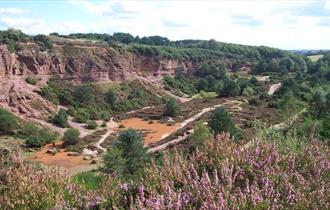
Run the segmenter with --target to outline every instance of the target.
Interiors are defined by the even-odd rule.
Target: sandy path
[[[268,93],[268,95],[272,95],[280,88],[282,84],[280,83],[276,83],[278,84],[274,84],[270,86]]]
[[[118,127],[118,123],[112,120],[114,119],[112,117],[109,122],[107,124],[107,129],[108,129],[107,133],[104,134],[98,141],[95,145],[96,147],[100,149],[104,152],[106,151],[106,148],[104,148],[100,145],[106,140],[106,138],[110,136],[110,134],[114,133],[115,132],[114,129]]]
[[[180,129],[184,127],[188,124],[197,120],[206,113],[214,110],[219,107],[223,106],[224,105],[232,105],[237,104],[236,106],[240,107],[238,106],[243,102],[236,100],[230,100],[232,101],[227,101],[223,103],[210,107],[209,107],[202,109],[202,111],[190,118],[186,120],[181,123],[180,127],[178,127],[176,131],[172,132],[173,133]],[[148,152],[155,152],[161,150],[166,149],[168,145],[172,144],[176,144],[186,139],[189,135],[193,133],[193,129],[190,130],[185,132],[184,135],[178,137],[165,143],[148,149]],[[159,140],[160,141],[166,137],[163,138]]]

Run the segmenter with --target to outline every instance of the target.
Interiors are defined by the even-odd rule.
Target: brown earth
[[[151,143],[159,141],[159,140],[165,136],[170,134],[176,130],[180,125],[180,123],[168,124],[161,123],[159,120],[154,120],[146,121],[141,118],[131,118],[129,119],[125,119],[118,124],[122,125],[119,127],[125,126],[122,128],[118,128],[118,130],[124,130],[130,128],[142,131],[144,131],[144,144],[147,145]]]
[[[75,156],[77,157],[72,156],[68,156],[68,152],[64,151],[64,149],[60,149],[60,151],[54,155],[48,154],[47,151],[50,147],[51,148],[55,147],[51,144],[46,144],[42,149],[38,151],[28,158],[28,160],[31,160],[39,162],[46,165],[53,166],[60,166],[66,169],[74,170],[77,167],[88,166],[90,165],[90,161],[83,160],[83,156]],[[63,143],[59,143],[55,145],[57,148],[61,148],[62,144]]]

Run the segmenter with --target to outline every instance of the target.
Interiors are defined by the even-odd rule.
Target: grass
[[[104,181],[105,181],[106,177],[105,175],[92,171],[86,171],[88,172],[83,172],[79,173],[72,177],[73,182],[80,185],[87,190],[94,190],[100,188]]]
[[[311,55],[313,56],[308,56],[308,57],[312,62],[316,62],[324,56],[322,55]]]
[[[212,98],[217,97],[217,93],[215,92],[208,92],[202,91],[199,93],[194,95],[193,98],[203,99],[204,98]]]

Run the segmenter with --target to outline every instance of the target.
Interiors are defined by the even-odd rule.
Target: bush
[[[165,109],[164,111],[164,115],[166,116],[173,117],[177,116],[180,111],[180,107],[177,104],[175,99],[174,98],[170,98],[166,103]]]
[[[97,123],[94,121],[91,120],[87,121],[87,123],[86,128],[92,130],[96,129],[97,127]]]
[[[241,92],[239,85],[233,80],[227,78],[226,80],[225,78],[222,89],[218,89],[218,95],[221,96],[236,96],[240,95],[240,90]]]
[[[70,128],[66,130],[64,134],[63,140],[64,142],[64,146],[73,145],[77,144],[79,140],[79,136],[80,134],[78,130],[76,129]]]
[[[28,84],[35,85],[37,84],[37,81],[34,77],[28,76],[25,80]]]
[[[238,139],[242,136],[235,126],[233,120],[232,122],[232,117],[230,113],[223,108],[221,106],[219,109],[218,107],[212,115],[208,123],[208,124],[215,134],[219,134],[223,132],[227,132],[230,133],[231,136],[233,136]]]
[[[199,147],[203,142],[204,141],[208,140],[211,136],[211,132],[210,129],[201,122],[198,122],[194,128],[194,133],[188,137],[191,142],[192,147],[195,148]]]
[[[54,132],[52,132],[45,128],[40,128],[31,123],[29,123],[24,125],[23,125],[19,132],[19,137],[20,137],[27,140],[25,142],[28,147],[40,147],[53,142],[58,138],[58,134]]]
[[[243,89],[242,94],[243,96],[250,97],[254,94],[254,92],[253,88],[249,87],[247,87]]]
[[[17,122],[14,116],[9,112],[5,110],[0,108],[0,134],[10,134],[15,130],[17,126]]]
[[[53,123],[58,126],[64,128],[68,127],[68,117],[67,112],[63,109],[61,108],[57,115],[53,118]]]
[[[104,165],[103,170],[110,173],[116,172],[117,174],[121,174],[127,176],[135,175],[137,176],[141,174],[145,165],[149,160],[148,153],[147,155],[147,150],[144,146],[142,136],[133,129],[129,129],[124,131],[121,131],[116,142],[115,142],[113,146],[115,149],[108,150],[106,154],[103,159]]]
[[[37,136],[31,136],[27,138],[26,141],[26,145],[29,147],[41,147],[46,144],[45,140],[41,137]]]

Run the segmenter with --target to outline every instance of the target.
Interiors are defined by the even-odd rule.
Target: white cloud
[[[0,8],[0,15],[7,14],[15,15],[24,13],[25,11],[19,8]]]
[[[125,32],[141,36],[157,35],[166,36],[172,40],[185,39],[215,39],[221,41],[254,45],[265,45],[290,49],[295,48],[330,48],[330,26],[323,22],[329,18],[318,14],[318,8],[322,7],[322,2],[305,1],[201,1],[107,1],[70,0],[71,10],[79,9],[85,17],[90,15],[91,19],[77,20],[73,21],[69,19],[60,21],[50,24],[46,18],[24,18],[20,16],[0,16],[0,22],[7,26],[21,29],[25,32],[30,34],[57,32],[61,33],[84,32],[106,33]],[[328,0],[321,13],[327,15],[326,8],[330,10],[330,4]]]

